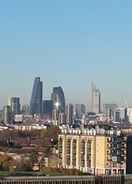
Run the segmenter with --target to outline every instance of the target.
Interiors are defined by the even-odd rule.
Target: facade
[[[53,103],[53,107],[54,109],[58,109],[60,111],[58,112],[64,113],[65,111],[65,98],[63,90],[61,87],[54,87],[53,89],[52,98],[51,96]]]
[[[76,118],[81,119],[82,117],[86,112],[86,106],[83,104],[76,104],[75,107],[75,114]]]
[[[129,123],[132,123],[132,107],[128,107],[130,108],[127,108],[127,118]]]
[[[59,113],[59,115],[58,119],[59,125],[61,125],[65,124],[66,120],[66,118],[65,113]]]
[[[101,113],[101,93],[99,89],[98,90],[94,84],[92,84],[92,102],[91,106],[92,110],[91,108],[92,112],[97,113],[95,114]]]
[[[30,104],[30,114],[35,115],[35,114],[37,115],[41,115],[42,113],[42,107],[43,91],[43,84],[41,80],[40,82],[40,77],[36,77],[34,81],[32,93]]]
[[[125,137],[121,135],[121,132],[106,132],[105,130],[101,129],[97,131],[93,129],[89,130],[83,129],[85,130],[75,130],[72,129],[68,130],[63,130],[61,134],[59,136],[59,167],[70,169],[77,169],[83,171],[83,172],[97,175],[108,174],[108,175],[126,173],[126,144]]]
[[[51,118],[53,109],[53,104],[52,100],[44,100],[43,103],[43,115],[50,116]]]
[[[108,119],[114,120],[115,110],[117,109],[117,105],[115,104],[104,104],[104,111],[103,109],[104,113]]]
[[[11,117],[11,107],[9,106],[4,106],[3,113],[3,119],[4,123],[10,123],[11,119],[12,115]]]
[[[119,108],[115,109],[115,114],[114,121],[119,122],[126,121],[126,117],[127,119],[126,114],[126,109],[122,107],[123,108]]]
[[[26,114],[24,115],[29,114],[29,105],[27,103],[26,105],[22,105],[22,114]]]
[[[132,134],[128,136],[127,139],[127,174],[132,174]]]
[[[63,90],[61,87],[54,87],[53,90],[51,97],[53,104],[53,110],[52,119],[54,124],[59,124],[60,122],[59,123],[59,118],[60,114],[64,114],[65,112],[65,98]]]
[[[11,111],[13,115],[20,114],[20,98],[18,97],[12,97],[10,101]]]
[[[74,112],[74,106],[72,104],[68,104],[66,107],[66,124],[70,124],[68,125],[73,124]]]

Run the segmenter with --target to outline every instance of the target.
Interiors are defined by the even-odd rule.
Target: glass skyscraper
[[[96,88],[96,87],[92,82],[92,105],[91,103],[92,107],[91,105],[92,109],[92,112],[97,113],[95,114],[101,113],[101,94],[100,90]]]
[[[44,82],[40,81],[40,77],[36,77],[34,81],[32,93],[30,104],[30,112],[33,116],[34,114],[38,115],[41,115],[42,111],[42,107],[43,91],[43,83]]]
[[[52,100],[43,100],[43,114],[52,114],[53,107],[53,103]]]
[[[55,110],[57,107],[60,113],[65,113],[65,98],[63,90],[61,87],[55,87],[54,86],[52,95],[53,107]]]
[[[18,97],[12,97],[10,101],[11,111],[13,115],[20,114],[20,98]]]

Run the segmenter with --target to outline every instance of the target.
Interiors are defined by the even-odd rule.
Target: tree
[[[37,147],[36,149],[33,149],[30,155],[30,160],[32,164],[32,165],[38,162],[38,159],[39,155],[37,149],[38,151]]]
[[[10,170],[10,166],[13,165],[13,161],[14,162],[12,158],[6,155],[0,155],[0,170],[5,171],[9,171]]]

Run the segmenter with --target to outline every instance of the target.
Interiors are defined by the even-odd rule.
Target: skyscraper
[[[115,111],[116,110],[118,106],[115,104],[104,104],[103,106],[103,110],[104,114],[108,117],[106,118],[109,118],[113,120],[114,119]]]
[[[43,100],[43,115],[46,115],[50,117],[52,116],[53,106],[53,104],[52,100]]]
[[[12,115],[20,114],[20,98],[18,97],[12,97],[10,101],[10,103]]]
[[[72,104],[68,104],[66,107],[66,123],[69,124],[73,124],[74,110],[74,106]]]
[[[65,112],[65,98],[63,90],[61,87],[54,87],[53,90],[51,97],[53,104],[53,115],[52,113],[53,118],[52,116],[53,122],[54,124],[58,124],[60,123],[59,121],[60,113],[62,118],[62,113],[64,116]]]
[[[11,113],[11,107],[7,105],[8,106],[4,106],[3,113],[3,119],[4,123],[10,123],[11,121],[11,116],[12,118]]]
[[[63,90],[61,87],[55,87],[54,86],[52,95],[53,107],[54,109],[58,109],[60,111],[58,112],[64,113],[65,111],[65,98]]]
[[[40,77],[36,77],[34,81],[32,93],[30,104],[30,112],[33,116],[34,114],[38,115],[41,115],[42,111],[42,106],[43,90],[43,83],[44,82],[40,81]]]
[[[92,112],[97,113],[101,113],[101,94],[100,90],[96,88],[96,87],[92,82],[92,105],[91,103]]]
[[[83,104],[75,104],[75,115],[77,119],[81,119],[82,117],[86,112],[86,106]]]

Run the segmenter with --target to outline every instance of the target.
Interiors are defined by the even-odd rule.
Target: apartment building
[[[126,173],[126,138],[122,135],[121,131],[107,131],[103,129],[97,129],[99,130],[91,129],[76,130],[72,129],[64,129],[66,130],[62,130],[61,134],[59,136],[59,142],[58,146],[59,152],[59,167],[62,168],[73,169],[77,169],[85,173],[93,174],[97,175],[108,174],[108,175]]]

